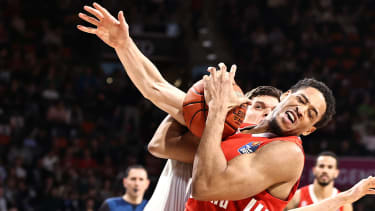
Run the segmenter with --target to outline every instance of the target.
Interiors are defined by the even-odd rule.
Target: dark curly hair
[[[280,96],[282,95],[282,91],[272,86],[259,86],[255,88],[246,93],[245,96],[251,99],[258,96],[271,96],[277,98],[280,103]]]
[[[306,78],[304,79],[299,81],[293,86],[291,88],[292,93],[304,88],[311,87],[316,89],[320,91],[323,95],[325,99],[326,106],[326,110],[322,117],[321,118],[315,125],[315,127],[319,128],[323,127],[328,124],[328,123],[336,112],[335,108],[336,106],[335,98],[331,90],[327,85],[322,82],[312,78]]]

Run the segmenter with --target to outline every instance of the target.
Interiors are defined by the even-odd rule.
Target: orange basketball
[[[197,137],[201,137],[205,126],[206,119],[208,112],[208,107],[205,102],[203,81],[201,80],[193,85],[188,91],[184,99],[183,106],[183,114],[185,122],[190,131]],[[224,138],[234,134],[242,123],[245,117],[247,105],[243,104],[243,105],[237,107],[228,112],[225,123],[222,138]],[[242,94],[243,93],[239,86],[233,83],[234,89]]]

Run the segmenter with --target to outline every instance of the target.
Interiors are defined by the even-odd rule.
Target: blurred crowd
[[[66,211],[95,210],[105,198],[123,194],[121,183],[123,172],[128,165],[142,163],[148,171],[151,181],[155,184],[164,162],[153,157],[147,151],[146,146],[157,126],[165,115],[141,96],[120,68],[115,68],[109,72],[103,71],[98,46],[100,42],[96,37],[81,33],[75,27],[80,21],[77,16],[86,2],[69,0],[43,1],[0,0],[0,200],[0,211],[6,203],[8,211],[57,210]],[[326,0],[314,1],[280,0],[263,1],[217,0],[217,21],[233,47],[241,86],[245,90],[258,85],[273,85],[284,90],[304,76],[311,76],[324,81],[332,88],[337,99],[337,115],[329,126],[312,136],[304,139],[306,154],[313,154],[329,148],[341,156],[368,156],[375,151],[375,117],[374,86],[371,81],[375,76],[373,69],[375,64],[375,5],[374,1]],[[112,0],[102,4],[112,12],[123,9],[130,23],[161,23],[174,19],[174,12],[180,5],[180,0],[136,0],[118,1]],[[145,198],[153,192],[151,187]],[[192,19],[195,27],[198,20]]]
[[[370,0],[357,1],[353,0],[327,0],[309,1],[287,0],[258,0],[252,1],[230,0],[219,0],[217,4],[217,18],[220,25],[220,29],[226,36],[233,47],[233,52],[239,68],[237,77],[243,89],[247,90],[258,85],[273,85],[285,91],[298,80],[305,77],[312,77],[326,82],[333,91],[337,101],[337,113],[329,126],[303,138],[305,151],[309,154],[316,154],[323,150],[332,150],[340,156],[369,156],[375,153],[375,87],[373,81],[375,77],[375,2]]]
[[[0,210],[5,211],[3,204],[11,211],[95,210],[108,197],[122,195],[124,190],[122,186],[123,171],[130,165],[141,163],[147,168],[151,180],[155,183],[161,171],[163,161],[155,158],[148,153],[146,147],[156,128],[165,114],[158,110],[140,95],[121,68],[113,68],[109,73],[101,69],[99,45],[101,41],[95,37],[79,32],[75,26],[82,23],[77,16],[78,12],[82,12],[85,2],[68,0],[56,1],[38,1],[0,0],[0,169]],[[147,23],[168,20],[168,10],[175,10],[179,1],[105,1],[105,6],[116,11],[120,8],[129,11],[126,17],[134,22],[141,20]]]

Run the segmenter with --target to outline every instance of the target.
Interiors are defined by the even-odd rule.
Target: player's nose
[[[264,111],[264,114],[263,114],[265,118],[271,111],[271,108],[266,108]]]

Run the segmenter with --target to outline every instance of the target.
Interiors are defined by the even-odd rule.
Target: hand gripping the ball
[[[240,92],[236,91],[234,87],[235,83],[234,79],[236,71],[236,65],[232,65],[230,72],[227,72],[227,68],[225,64],[221,63],[219,64],[220,70],[218,71],[213,67],[207,68],[210,73],[210,76],[204,76],[204,82],[205,100],[209,107],[213,105],[219,105],[228,111],[234,108],[243,104],[249,104],[250,100],[244,95],[242,91]]]
[[[204,129],[209,107],[206,102],[205,97],[206,94],[204,90],[204,81],[200,80],[193,85],[188,91],[185,97],[183,105],[183,115],[187,126],[192,133],[197,137],[201,137]],[[242,123],[245,117],[247,108],[247,104],[242,104],[242,105],[235,107],[228,112],[225,123],[224,127],[223,136],[222,134],[223,139],[235,133]],[[243,96],[243,92],[239,86],[233,82],[232,84],[235,95],[239,96]],[[211,101],[211,96],[206,98]]]

